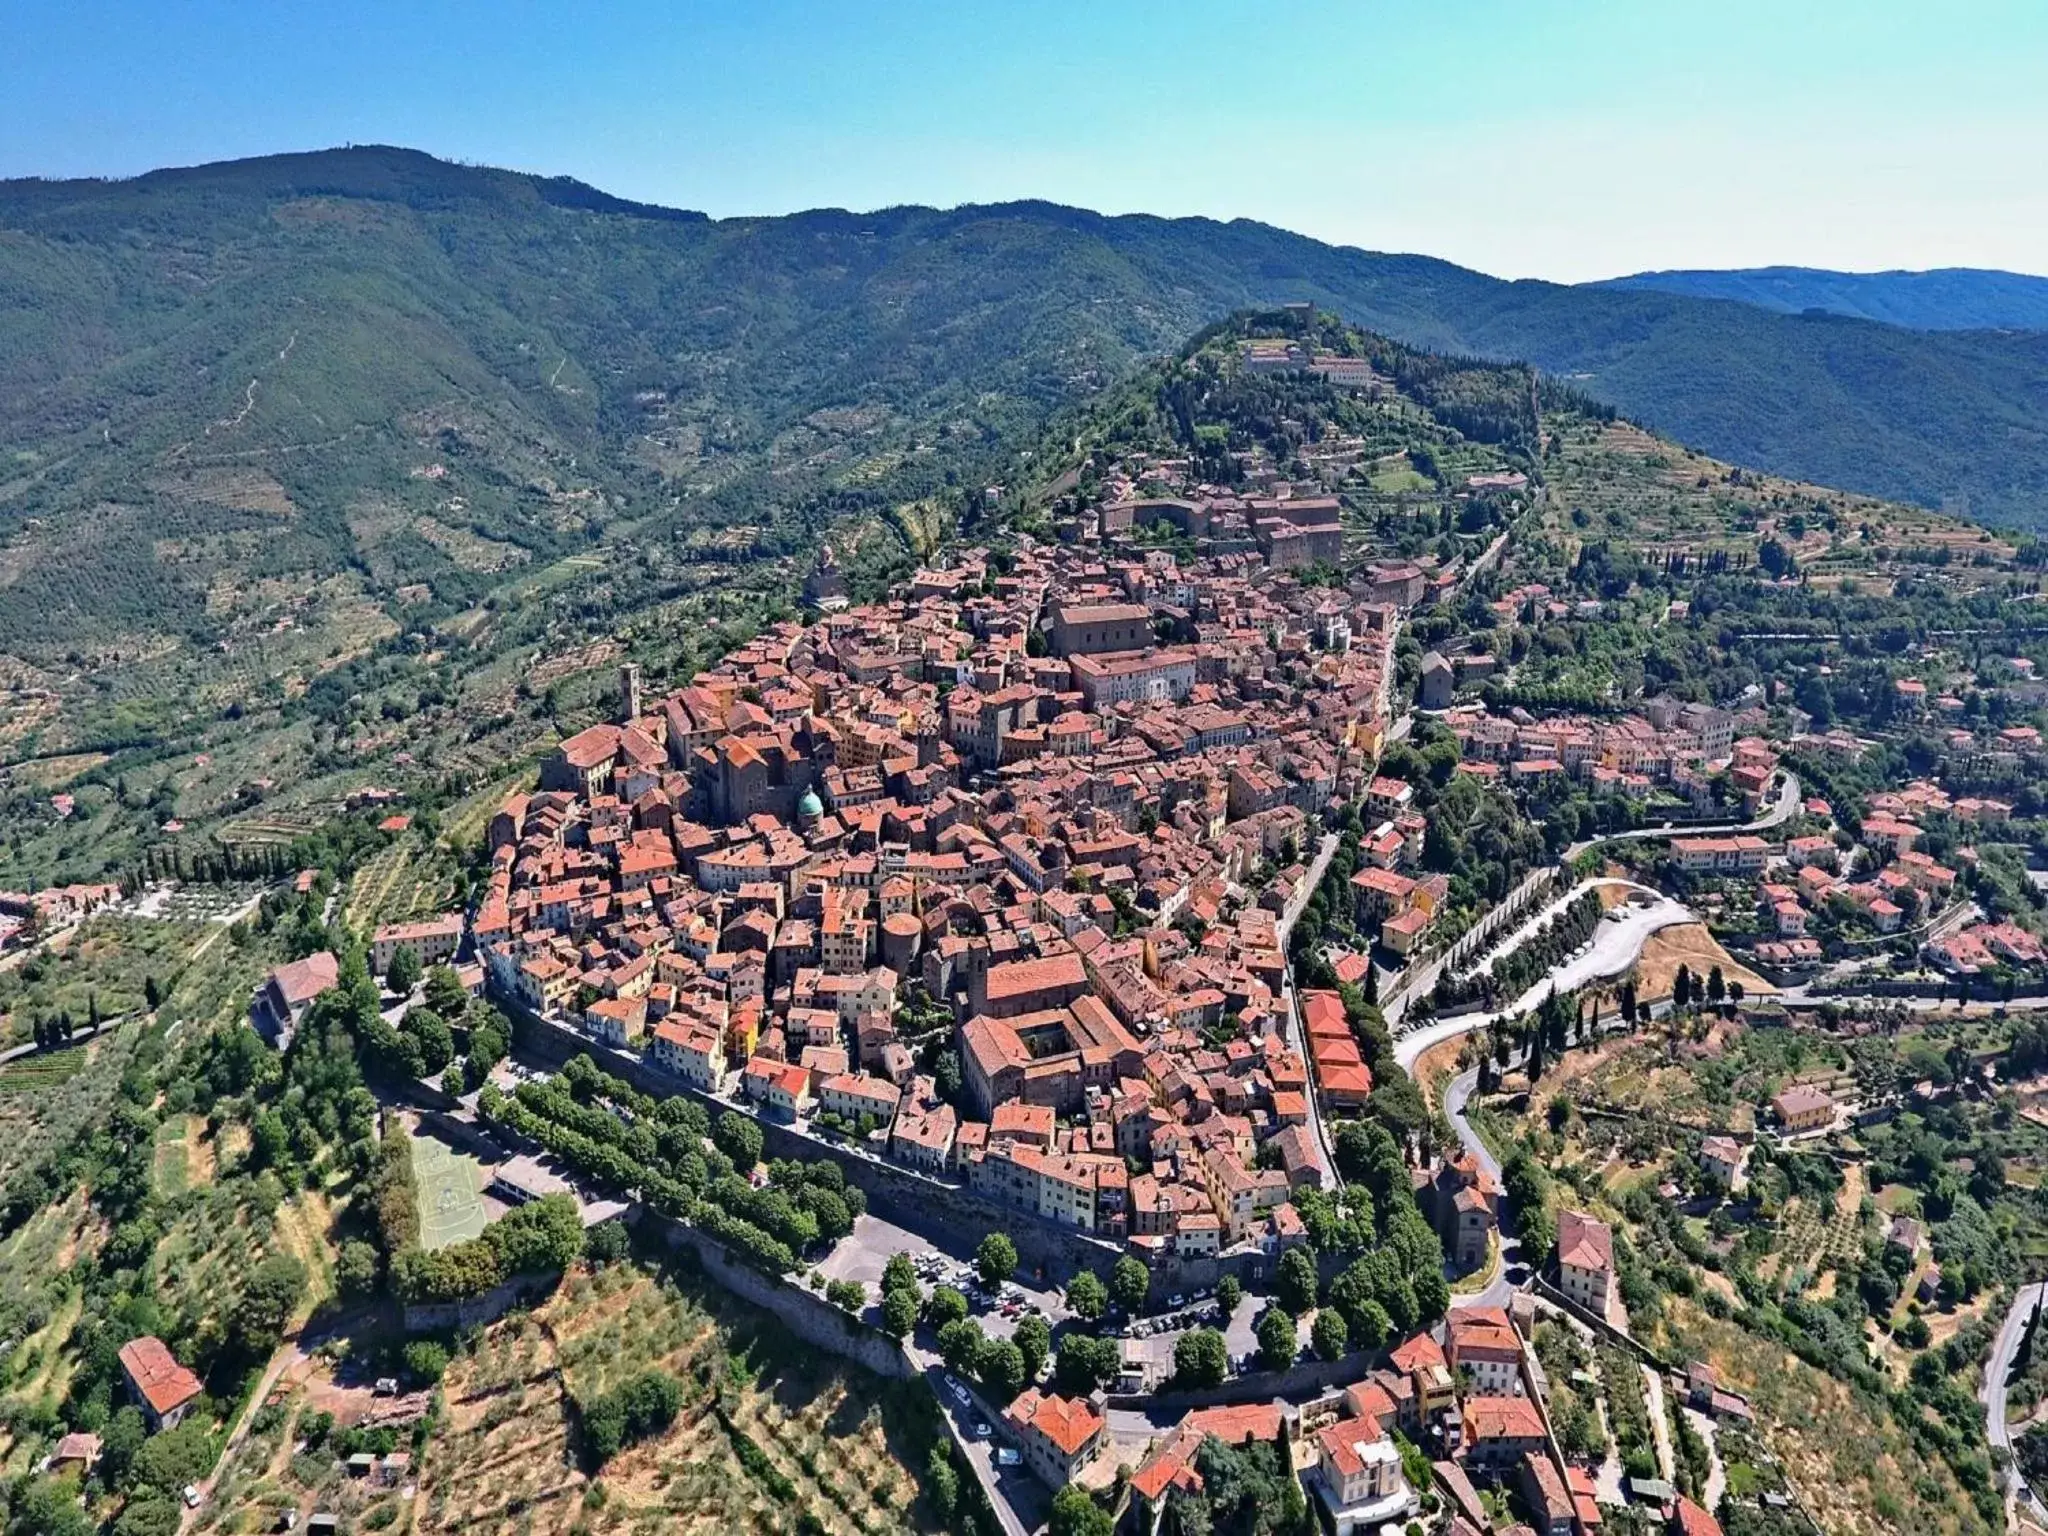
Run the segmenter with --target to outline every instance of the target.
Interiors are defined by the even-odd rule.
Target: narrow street
[[[1335,834],[1327,834],[1321,841],[1308,871],[1276,926],[1281,954],[1285,957],[1294,924],[1323,879],[1341,839]],[[1319,1154],[1322,1187],[1333,1187],[1337,1182],[1334,1154],[1318,1093],[1311,1092],[1305,1096],[1313,1144]],[[1281,1013],[1284,1043],[1307,1059],[1305,1030],[1299,1016],[1299,997],[1291,961],[1285,967]]]

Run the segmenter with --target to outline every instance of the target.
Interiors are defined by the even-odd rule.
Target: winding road
[[[2037,1283],[2020,1288],[2000,1327],[1989,1358],[1979,1396],[1986,1409],[1986,1431],[1989,1445],[2011,1452],[2013,1439],[2006,1412],[2006,1388],[2015,1356],[2028,1322],[2048,1294],[2048,1285]],[[2047,1509],[2014,1466],[2010,1479],[2007,1498],[2038,1512]]]
[[[1624,887],[1651,900],[1648,905],[1632,904],[1615,910],[1623,915],[1613,922],[1603,918],[1588,944],[1527,990],[1508,1008],[1443,1019],[1410,1032],[1396,1041],[1396,1060],[1411,1076],[1422,1055],[1432,1048],[1536,1007],[1553,988],[1563,991],[1625,972],[1635,962],[1649,936],[1665,927],[1698,920],[1685,905],[1623,878],[1601,878],[1580,883],[1536,912],[1481,960],[1482,969],[1529,939],[1537,928],[1584,893],[1605,886]],[[1528,1275],[1504,1195],[1501,1204],[1499,1267],[1494,1279],[1483,1290],[1454,1297],[1453,1308],[1504,1307]],[[1465,1109],[1478,1084],[1477,1068],[1460,1073],[1445,1085],[1442,1109],[1465,1151],[1497,1182],[1503,1178],[1502,1164],[1470,1124]]]
[[[1626,972],[1634,964],[1648,938],[1662,928],[1699,921],[1687,906],[1646,886],[1618,877],[1601,877],[1581,882],[1543,906],[1477,963],[1476,970],[1489,969],[1499,958],[1528,941],[1537,929],[1584,894],[1602,887],[1622,887],[1650,900],[1647,905],[1631,904],[1619,910],[1621,918],[1603,917],[1589,943],[1526,990],[1508,1006],[1491,1012],[1479,1011],[1438,1020],[1403,1034],[1396,1043],[1396,1060],[1411,1073],[1417,1060],[1431,1047],[1536,1008],[1552,989],[1564,992]]]
[[[1753,833],[1774,829],[1796,813],[1801,803],[1801,785],[1796,775],[1786,770],[1782,775],[1778,792],[1770,807],[1748,822],[1700,824],[1680,822],[1601,835],[1572,844],[1565,852],[1564,861],[1568,864],[1590,849],[1605,843]]]

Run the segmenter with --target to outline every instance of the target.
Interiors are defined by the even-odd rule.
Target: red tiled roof
[[[178,1362],[161,1339],[145,1335],[121,1346],[117,1356],[127,1376],[155,1414],[162,1416],[189,1402],[200,1394],[202,1385],[194,1373]]]
[[[1613,1267],[1612,1232],[1606,1224],[1582,1213],[1568,1210],[1559,1213],[1557,1250],[1560,1263],[1584,1270],[1611,1271]]]
[[[1485,1440],[1529,1438],[1539,1440],[1544,1439],[1544,1428],[1538,1411],[1526,1397],[1475,1396],[1465,1399],[1464,1417],[1467,1443]]]
[[[1105,1425],[1107,1421],[1084,1400],[1042,1394],[1028,1388],[1009,1408],[1006,1415],[1016,1424],[1034,1429],[1067,1456],[1075,1456]]]

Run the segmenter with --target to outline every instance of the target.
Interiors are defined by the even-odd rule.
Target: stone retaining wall
[[[744,1300],[774,1314],[801,1339],[885,1378],[908,1380],[918,1374],[898,1342],[794,1282],[766,1274],[733,1258],[717,1241],[701,1231],[643,1208],[639,1221],[644,1229],[658,1233],[671,1248],[692,1250],[712,1279]]]

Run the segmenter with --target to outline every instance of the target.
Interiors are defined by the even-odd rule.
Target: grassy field
[[[0,1244],[0,1293],[10,1303],[23,1303],[25,1335],[0,1359],[0,1399],[26,1409],[54,1408],[68,1390],[74,1362],[67,1345],[82,1308],[82,1292],[53,1282],[83,1254],[92,1251],[104,1239],[104,1225],[89,1211],[82,1196],[78,1195],[38,1213]],[[0,1419],[0,1476],[25,1471],[26,1450],[18,1456],[10,1419]]]
[[[418,1529],[490,1536],[659,1529],[695,1533],[804,1529],[853,1534],[912,1530],[916,1486],[909,1467],[921,1464],[927,1447],[922,1387],[887,1385],[799,1345],[716,1286],[688,1274],[652,1275],[630,1265],[575,1277],[545,1307],[494,1326],[451,1370],[446,1386],[446,1415],[422,1467]],[[615,1456],[594,1482],[577,1464],[570,1396],[595,1393],[648,1366],[660,1366],[685,1385],[686,1407],[669,1433]]]

